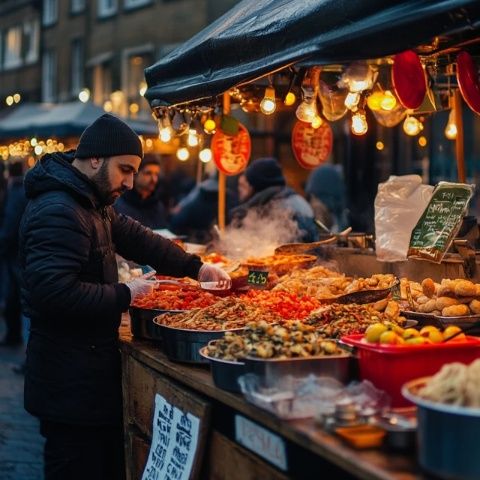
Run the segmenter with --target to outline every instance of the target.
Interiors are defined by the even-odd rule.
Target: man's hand
[[[212,264],[204,263],[200,269],[198,276],[198,280],[202,288],[207,289],[227,289],[231,288],[231,278],[224,270],[219,267]]]
[[[130,305],[134,302],[135,298],[142,295],[146,295],[152,292],[155,284],[155,281],[151,279],[155,276],[155,271],[151,271],[138,278],[137,278],[125,283],[130,290],[131,296],[131,300]]]

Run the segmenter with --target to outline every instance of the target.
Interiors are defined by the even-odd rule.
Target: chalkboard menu
[[[197,448],[200,422],[199,418],[190,413],[184,412],[169,403],[160,394],[155,395],[155,408],[153,420],[153,433],[151,446],[147,463],[143,473],[142,480],[189,480]]]
[[[248,284],[253,286],[257,286],[261,287],[266,285],[267,284],[269,272],[268,271],[250,270],[249,271],[247,281]]]
[[[441,262],[453,239],[457,233],[468,205],[468,203],[473,193],[473,186],[469,185],[454,183],[440,182],[435,189],[428,205],[412,232],[408,254],[409,257],[424,259],[436,262]]]

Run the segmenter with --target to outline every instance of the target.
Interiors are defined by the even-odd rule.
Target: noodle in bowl
[[[409,400],[417,405],[418,431],[418,450],[419,462],[423,469],[445,480],[478,480],[480,476],[480,442],[478,442],[478,432],[480,432],[480,408],[460,405],[443,403],[422,397],[420,393],[424,392],[433,377],[425,377],[408,382],[403,386],[402,393]],[[434,391],[433,395],[441,396],[449,393],[447,389]],[[477,389],[480,389],[480,383],[477,383]]]

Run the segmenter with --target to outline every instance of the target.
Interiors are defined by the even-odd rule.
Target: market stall
[[[457,446],[443,443],[440,448],[451,450],[450,465],[432,457],[424,443],[415,444],[415,404],[423,391],[403,386],[422,377],[435,375],[446,363],[457,362],[468,364],[480,357],[480,340],[461,331],[478,326],[480,295],[478,261],[469,242],[478,240],[478,227],[459,229],[472,193],[469,186],[453,184],[432,191],[409,230],[405,250],[408,261],[389,263],[378,260],[367,235],[328,235],[324,244],[302,248],[273,245],[269,256],[259,257],[245,247],[230,258],[225,252],[209,252],[202,260],[219,264],[231,274],[232,288],[227,292],[205,291],[196,282],[160,278],[157,290],[131,307],[130,330],[122,338],[128,478],[161,478],[167,474],[173,478],[305,478],[308,470],[332,478],[424,479],[424,470],[448,478],[477,478],[476,466],[463,460]],[[213,157],[220,171],[219,196],[225,176],[240,173],[249,161],[248,130],[231,116],[232,107],[265,115],[294,106],[297,119],[292,136],[292,147],[300,167],[313,169],[328,157],[328,123],[348,115],[353,135],[366,133],[365,108],[387,127],[404,121],[404,132],[413,131],[429,97],[431,109],[459,108],[457,88],[445,87],[442,80],[455,76],[447,65],[463,65],[459,53],[478,46],[478,2],[360,2],[344,7],[335,2],[284,2],[244,2],[146,72],[149,88],[146,95],[159,122],[160,136],[175,134],[188,146],[212,142]],[[476,81],[471,92],[461,91],[470,108],[476,112]],[[463,181],[461,132],[457,150],[459,179]],[[477,403],[461,403],[473,408],[471,416],[478,417]],[[219,226],[225,209],[219,201]],[[308,143],[308,138],[318,139],[320,147]],[[420,82],[409,82],[407,70]],[[360,387],[350,386],[351,380],[361,380]]]

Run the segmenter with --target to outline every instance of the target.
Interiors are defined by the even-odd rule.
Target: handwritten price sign
[[[254,286],[265,286],[267,283],[269,271],[262,271],[250,270],[247,279],[247,283]]]

